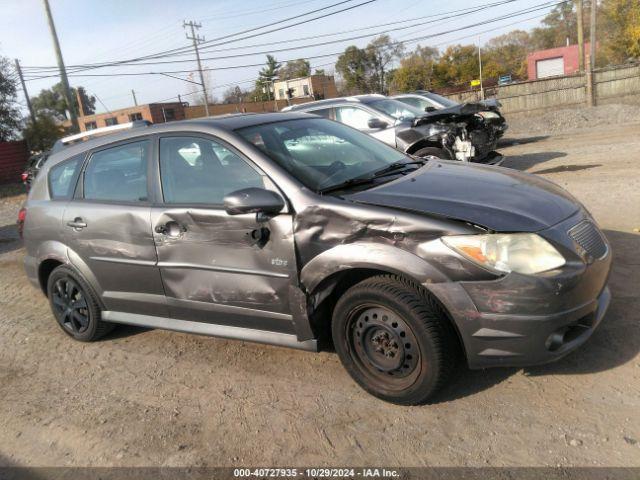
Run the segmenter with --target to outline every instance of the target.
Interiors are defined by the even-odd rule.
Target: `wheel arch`
[[[428,147],[433,147],[441,149],[445,149],[442,144],[438,139],[422,138],[420,140],[407,146],[405,150],[406,153],[411,154],[423,148]]]
[[[348,288],[372,276],[391,274],[407,281],[437,301],[446,314],[448,322],[454,330],[464,352],[464,344],[457,324],[439,295],[428,286],[451,281],[445,275],[427,261],[411,253],[390,245],[354,243],[335,247],[322,253],[309,262],[302,270],[300,279],[307,293],[311,327],[316,336],[322,341],[331,336],[330,327],[333,310],[338,299]]]

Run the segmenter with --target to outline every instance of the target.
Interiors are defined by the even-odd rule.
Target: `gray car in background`
[[[500,103],[494,99],[483,100],[479,102],[459,103],[435,93],[421,90],[410,93],[397,94],[391,97],[426,113],[430,119],[446,119],[462,124],[475,150],[477,159],[481,159],[486,162],[498,156],[495,152],[500,138],[502,138],[508,127],[505,119],[500,112]]]
[[[392,98],[376,94],[371,94],[323,100],[286,107],[282,111],[298,111],[312,113],[337,121],[366,133],[405,153],[421,157],[433,156],[444,159],[454,159],[464,161],[474,161],[478,159],[472,143],[469,139],[464,125],[454,121],[453,117],[448,115],[432,117],[426,112]]]
[[[585,208],[559,186],[538,177],[501,168],[408,156],[349,126],[305,113],[273,113],[202,119],[135,128],[101,136],[97,130],[61,141],[64,146],[50,156],[35,180],[19,219],[26,249],[25,268],[30,281],[48,297],[55,320],[66,334],[79,341],[95,341],[120,323],[279,345],[314,351],[332,344],[346,369],[358,384],[378,398],[401,404],[425,403],[449,381],[460,359],[473,368],[529,365],[557,360],[585,342],[603,318],[610,298],[607,282],[612,257],[606,240]]]

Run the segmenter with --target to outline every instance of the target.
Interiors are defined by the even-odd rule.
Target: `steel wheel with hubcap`
[[[401,404],[416,404],[425,402],[447,381],[454,368],[459,350],[457,339],[443,310],[418,287],[399,277],[388,275],[380,275],[365,280],[348,289],[338,301],[334,310],[332,332],[335,348],[344,366],[357,383],[373,395],[391,402]]]

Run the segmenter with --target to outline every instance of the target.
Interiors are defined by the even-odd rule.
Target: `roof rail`
[[[125,130],[144,126],[148,126],[152,124],[151,122],[144,120],[139,120],[122,124],[98,128],[82,132],[60,139],[60,142],[65,146],[80,140],[88,139],[92,137],[116,132],[121,130]]]

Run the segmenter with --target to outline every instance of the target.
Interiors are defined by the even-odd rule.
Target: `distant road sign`
[[[474,79],[476,80],[472,80],[470,83],[472,87],[479,86],[480,86],[480,82],[481,83],[479,79]]]
[[[499,77],[498,84],[500,85],[507,84],[512,82],[512,77],[509,73],[508,75],[503,75]]]

